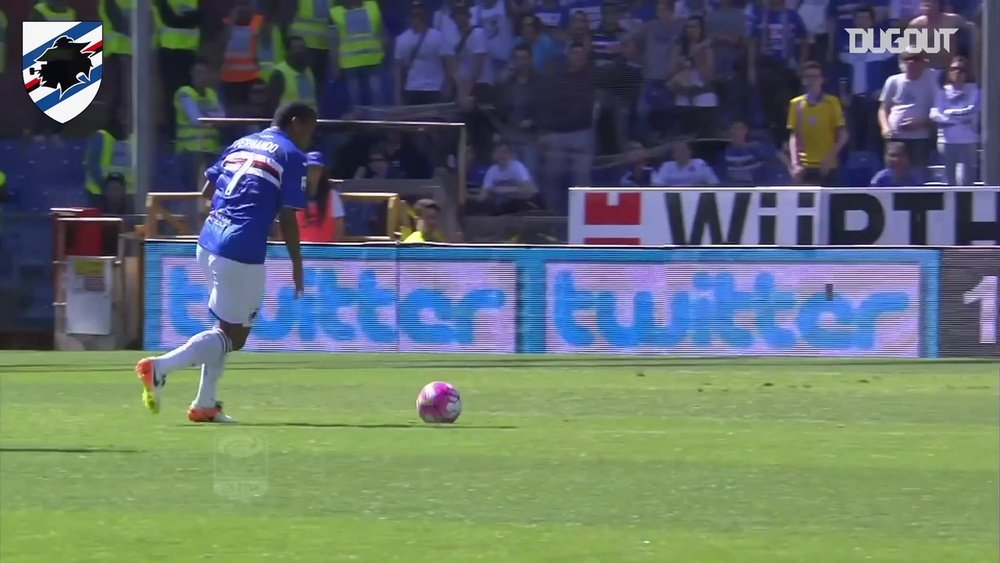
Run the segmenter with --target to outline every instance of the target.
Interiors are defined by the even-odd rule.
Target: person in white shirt
[[[701,159],[693,158],[690,144],[686,141],[676,141],[672,146],[672,161],[665,162],[652,174],[652,184],[656,186],[687,187],[717,185],[721,182],[709,165]]]
[[[507,67],[511,58],[514,44],[513,27],[506,0],[479,0],[472,9],[473,23],[484,30],[489,51],[492,70],[495,75],[501,75]]]
[[[540,195],[529,171],[521,162],[513,158],[512,153],[508,145],[502,143],[497,145],[494,151],[494,164],[487,170],[479,196],[479,202],[491,202],[494,213],[501,214],[513,213],[530,209],[537,209],[540,205]]]
[[[396,105],[422,105],[440,103],[445,99],[444,92],[453,85],[456,79],[456,72],[453,48],[438,29],[429,27],[427,14],[421,5],[415,5],[410,14],[410,28],[397,37],[395,49],[395,61]]]
[[[473,87],[477,84],[493,84],[493,70],[489,60],[489,52],[485,33],[481,27],[472,25],[469,7],[461,3],[457,3],[451,7],[452,17],[456,26],[457,34],[451,38],[457,68],[459,99],[463,99],[471,94]]]
[[[938,148],[944,158],[947,181],[950,186],[971,185],[977,180],[979,135],[978,130],[979,115],[981,107],[980,90],[977,85],[969,80],[970,66],[968,59],[962,56],[956,56],[950,63],[944,85],[937,93],[935,103],[930,112],[930,118],[938,124]],[[959,174],[960,165],[963,170]]]

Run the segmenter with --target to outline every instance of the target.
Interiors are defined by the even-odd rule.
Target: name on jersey
[[[246,150],[253,150],[270,153],[275,153],[280,149],[279,145],[273,142],[257,139],[244,138],[235,142],[232,146],[233,149]]]

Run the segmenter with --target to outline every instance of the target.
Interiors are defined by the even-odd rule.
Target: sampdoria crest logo
[[[28,21],[22,23],[22,71],[25,88],[33,103],[50,118],[61,123],[66,123],[79,115],[93,102],[101,85],[103,72],[103,38],[102,21],[59,22],[37,21]]]

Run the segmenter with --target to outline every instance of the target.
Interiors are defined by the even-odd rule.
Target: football
[[[422,420],[429,423],[454,423],[461,414],[462,406],[459,391],[449,383],[441,381],[436,381],[423,386],[416,400],[417,411]]]

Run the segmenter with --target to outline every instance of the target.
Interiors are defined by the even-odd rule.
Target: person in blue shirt
[[[161,405],[160,395],[168,374],[178,369],[201,365],[201,380],[197,396],[187,412],[191,422],[233,422],[224,412],[215,392],[229,352],[243,348],[264,294],[266,276],[265,261],[269,233],[277,217],[290,259],[296,300],[304,290],[296,211],[306,206],[307,181],[305,148],[309,146],[317,120],[316,110],[301,102],[290,102],[276,111],[270,128],[235,141],[206,172],[202,195],[213,203],[200,234],[196,254],[198,262],[212,286],[207,307],[218,322],[216,326],[192,336],[186,343],[161,356],[141,359],[135,367],[143,386],[143,401],[151,412],[158,413]]]
[[[923,178],[915,171],[911,165],[905,145],[899,141],[887,143],[885,151],[885,161],[886,167],[875,174],[870,183],[870,187],[907,187],[922,186],[924,182]]]
[[[736,186],[752,186],[768,183],[768,165],[775,160],[774,150],[766,147],[758,142],[748,140],[749,130],[746,124],[741,121],[736,121],[730,126],[729,135],[729,143],[724,152],[724,175],[727,183]]]
[[[770,127],[773,139],[782,139],[786,134],[784,127],[788,101],[797,94],[801,84],[796,71],[805,60],[809,50],[808,35],[804,22],[797,12],[786,8],[785,0],[767,0],[766,8],[755,17],[751,27],[751,43],[748,64],[748,79],[751,89],[758,92],[760,107],[765,121]]]

